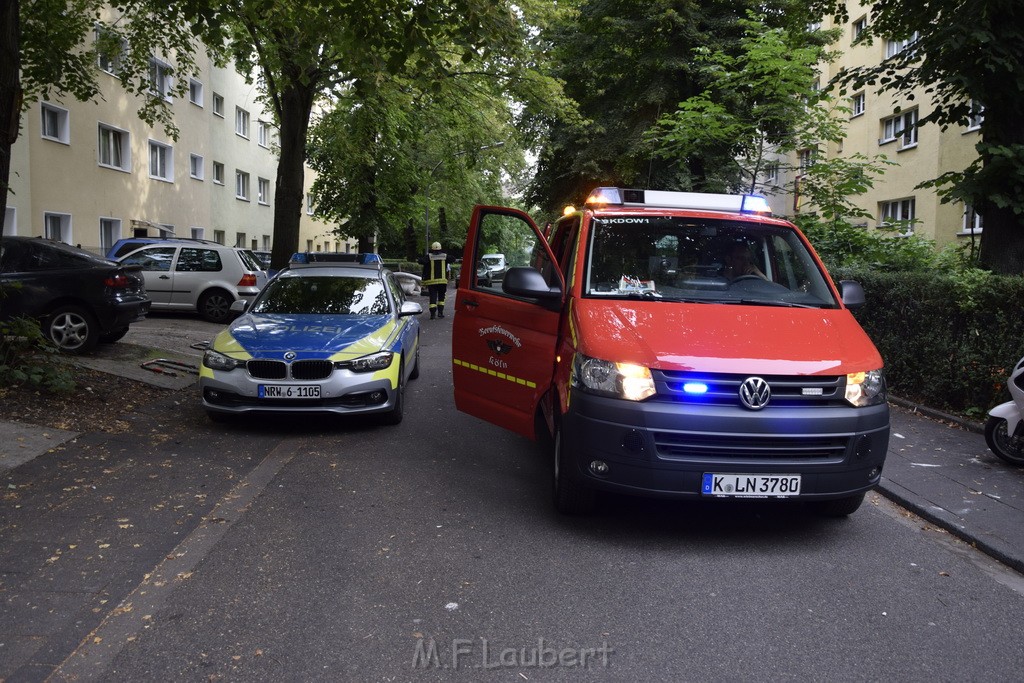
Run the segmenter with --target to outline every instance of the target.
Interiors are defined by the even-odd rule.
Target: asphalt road
[[[537,445],[454,411],[450,377],[450,319],[423,320],[422,376],[409,386],[405,422],[389,428],[365,419],[256,420],[223,426],[209,422],[188,389],[136,416],[130,434],[90,434],[18,469],[0,508],[0,579],[5,600],[0,618],[0,680],[299,680],[392,681],[473,680],[1020,680],[1024,653],[1016,644],[1024,633],[1024,579],[876,495],[848,520],[821,519],[779,506],[670,503],[612,498],[591,518],[562,518],[550,507],[547,461]]]

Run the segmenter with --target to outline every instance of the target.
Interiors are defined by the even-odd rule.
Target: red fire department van
[[[889,415],[880,354],[849,311],[864,303],[864,291],[855,281],[833,282],[805,237],[792,223],[771,217],[763,197],[604,188],[596,189],[579,212],[571,209],[544,234],[525,213],[511,208],[475,206],[462,262],[475,263],[489,250],[504,253],[510,267],[501,283],[483,284],[466,268],[460,275],[453,326],[453,376],[457,409],[530,438],[551,435],[555,507],[575,514],[592,508],[597,490],[666,497],[790,499],[809,503],[823,514],[839,516],[854,512],[880,477],[889,439]]]

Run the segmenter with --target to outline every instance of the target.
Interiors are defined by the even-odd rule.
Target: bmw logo
[[[293,361],[296,357],[296,353],[292,351],[289,351],[284,354],[284,359],[288,361]]]

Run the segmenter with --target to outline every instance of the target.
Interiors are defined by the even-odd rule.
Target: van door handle
[[[464,304],[468,307],[475,308],[479,306],[479,305],[478,301],[466,299],[468,300],[464,300]]]

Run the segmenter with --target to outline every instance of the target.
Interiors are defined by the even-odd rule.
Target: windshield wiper
[[[747,299],[741,299],[741,300],[729,302],[741,305],[749,305],[770,306],[781,307],[804,308],[813,309],[822,307],[820,305],[804,304],[800,303],[775,300]]]

